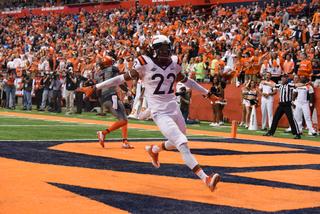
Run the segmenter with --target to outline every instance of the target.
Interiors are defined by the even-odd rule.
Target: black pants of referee
[[[287,117],[292,130],[292,134],[295,135],[300,134],[297,130],[297,124],[293,116],[292,108],[291,106],[291,102],[287,102],[283,103],[279,103],[279,106],[278,106],[274,115],[273,120],[271,127],[271,128],[269,131],[269,133],[273,135],[274,134],[278,124],[279,120],[282,118],[283,114],[286,114]]]

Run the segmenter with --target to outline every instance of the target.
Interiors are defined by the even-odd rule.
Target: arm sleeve
[[[186,82],[184,83],[183,84],[190,88],[199,92],[205,95],[209,94],[208,93],[208,90],[207,90],[193,80],[189,78],[188,78]]]
[[[99,89],[111,87],[115,86],[120,85],[125,82],[124,75],[119,75],[117,76],[112,78],[96,85],[96,89]]]

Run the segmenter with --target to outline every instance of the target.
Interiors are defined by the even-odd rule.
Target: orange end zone
[[[57,183],[91,188],[146,195],[181,200],[243,208],[271,212],[293,209],[299,209],[319,206],[320,196],[319,192],[297,190],[254,185],[220,182],[218,188],[214,193],[210,192],[200,179],[191,179],[122,172],[63,166],[29,163],[21,161],[0,158],[0,171],[5,172],[5,176],[0,176],[0,187],[1,191],[0,198],[2,202],[0,205],[1,211],[5,213],[22,213],[43,213],[44,210],[48,213],[125,213],[120,210],[78,195],[74,194],[62,189],[54,187],[47,183]],[[161,188],[158,187],[161,182]],[[126,181],[130,178],[130,182]]]
[[[316,164],[320,164],[320,155],[300,153],[290,153],[288,154],[259,154],[237,155],[219,155],[215,156],[201,155],[194,155],[200,165],[228,167],[236,167],[234,168],[247,167],[276,166],[281,165],[297,165]],[[144,149],[146,145],[155,144],[160,142],[148,142],[129,142],[136,147],[129,154],[126,150],[120,149],[122,143],[106,143],[106,149],[101,149],[99,143],[67,143],[58,145],[50,148],[51,149],[59,150],[96,156],[107,157],[132,161],[149,163],[150,159]],[[160,163],[175,164],[184,164],[184,163],[179,152],[162,152],[159,156]],[[191,142],[189,147],[194,148],[192,144],[197,144],[198,148],[215,148],[213,142],[212,144],[205,142]],[[281,151],[281,146],[278,151]]]
[[[311,186],[316,187],[320,187],[320,170],[304,169],[298,169],[297,170],[293,170],[271,171],[255,172],[237,173],[229,173],[227,174],[233,175],[252,178],[267,180],[293,184],[300,185]]]

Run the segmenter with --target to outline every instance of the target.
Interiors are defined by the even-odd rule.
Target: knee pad
[[[187,143],[182,143],[184,144],[179,145],[177,149],[178,149],[181,155],[183,160],[185,163],[191,170],[194,169],[195,166],[199,164],[198,163],[194,156],[191,153]]]

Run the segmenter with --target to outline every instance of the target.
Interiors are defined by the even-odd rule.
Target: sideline
[[[114,122],[84,119],[63,117],[32,114],[21,113],[11,112],[6,112],[0,111],[0,115],[12,116],[16,116],[28,118],[34,118],[48,120],[60,121],[64,121],[80,123],[94,124],[103,125],[107,125],[111,126]],[[277,143],[283,143],[295,145],[300,145],[309,146],[320,147],[320,143],[315,141],[301,140],[296,140],[283,138],[271,137],[267,137],[254,135],[240,134],[237,133],[237,139],[247,139],[261,141],[265,141]],[[231,137],[231,133],[220,132],[189,129],[187,129],[187,134],[194,134],[201,135],[216,136],[229,138]],[[149,125],[133,124],[129,122],[128,125],[129,128],[133,128],[153,130],[160,130],[156,125]]]

